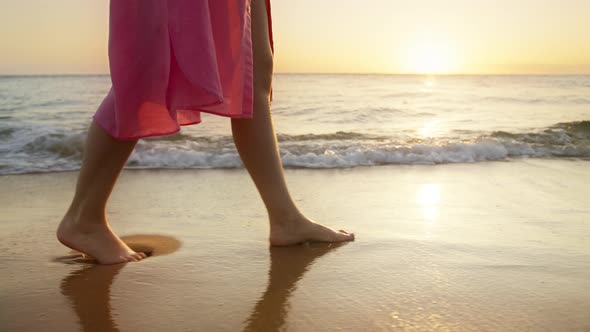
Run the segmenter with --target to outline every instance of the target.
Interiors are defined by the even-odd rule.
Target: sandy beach
[[[125,170],[108,207],[111,224],[134,248],[147,251],[152,255],[142,262],[115,266],[99,266],[82,261],[55,240],[54,231],[73,194],[77,172],[0,176],[0,190],[1,329],[5,331],[388,331],[590,331],[590,165],[589,161],[528,159],[519,161],[429,166],[391,166],[322,170],[290,169],[285,172],[291,189],[303,211],[318,222],[355,232],[357,241],[341,245],[315,245],[270,249],[267,242],[268,228],[265,210],[245,170]]]

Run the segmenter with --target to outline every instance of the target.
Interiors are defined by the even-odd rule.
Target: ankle
[[[77,224],[91,224],[106,223],[106,216],[105,209],[103,208],[94,207],[82,204],[76,204],[72,203],[72,204],[66,213],[64,219],[69,219]]]
[[[307,219],[298,209],[294,208],[295,209],[289,209],[275,210],[269,211],[269,215],[270,223],[271,228],[276,227],[284,228],[285,227],[295,226],[302,223],[307,221]]]

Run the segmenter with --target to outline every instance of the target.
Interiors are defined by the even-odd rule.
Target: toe
[[[354,233],[350,233],[344,230],[340,230],[338,231],[348,236],[349,238],[354,239],[355,237]]]
[[[336,240],[339,241],[349,241],[354,240],[354,234],[349,233],[340,231],[342,232],[336,233]]]

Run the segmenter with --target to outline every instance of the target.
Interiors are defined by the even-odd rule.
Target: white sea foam
[[[473,139],[460,141],[456,138],[444,140],[440,139],[424,141],[414,139],[404,140],[357,133],[339,132],[328,134],[278,135],[284,167],[307,168],[344,168],[396,164],[423,164],[464,163],[505,160],[515,158],[590,158],[590,121],[559,124],[538,132],[524,133],[497,132],[483,135]],[[230,136],[210,137],[193,137],[186,134],[140,141],[127,166],[133,168],[236,168],[243,166]],[[45,132],[34,138],[30,131],[4,131],[5,135],[13,136],[12,145],[4,147],[0,159],[0,174],[70,170],[78,168],[82,154],[84,136],[82,132],[74,133]]]

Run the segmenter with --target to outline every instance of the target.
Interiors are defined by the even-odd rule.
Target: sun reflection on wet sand
[[[440,206],[441,186],[437,183],[427,183],[420,185],[416,194],[416,202],[421,213],[424,227],[424,235],[429,238],[434,230],[434,226],[438,220],[440,215]]]
[[[440,200],[441,196],[441,188],[440,184],[432,183],[427,184],[422,184],[419,188],[416,195],[416,201],[420,208],[422,212],[423,218],[428,222],[434,222],[438,220],[440,214],[439,207]]]

